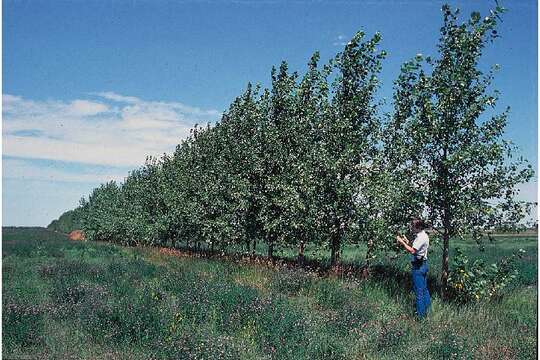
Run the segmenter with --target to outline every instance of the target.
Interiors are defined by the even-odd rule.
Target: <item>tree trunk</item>
[[[343,231],[341,226],[341,222],[339,217],[334,218],[334,231],[331,236],[331,257],[330,266],[333,267],[339,264],[340,258],[341,238]]]
[[[252,248],[252,253],[254,256],[256,252],[256,248],[257,242],[255,238],[253,239]]]
[[[213,255],[214,251],[214,243],[212,240],[211,245],[211,252]]]
[[[450,203],[448,191],[448,170],[444,163],[446,160],[448,151],[445,146],[444,151],[443,163],[441,170],[444,193],[444,203],[442,204],[443,214],[442,224],[444,229],[443,238],[442,270],[441,275],[441,288],[442,298],[445,299],[447,298],[447,288],[449,265],[449,239],[452,231],[451,226],[451,220]]]
[[[301,241],[299,245],[298,259],[297,260],[300,265],[302,265],[304,262],[305,258],[304,254],[305,246],[305,242],[303,241]]]
[[[332,267],[338,264],[339,260],[340,241],[340,237],[339,232],[336,232],[332,234],[331,245],[331,257],[330,266]]]
[[[369,240],[367,244],[367,250],[365,259],[366,263],[364,268],[362,270],[362,277],[366,278],[370,275],[371,263],[374,245],[373,240]]]
[[[273,240],[268,244],[268,252],[267,254],[268,258],[273,260],[273,249],[274,245]]]
[[[442,263],[441,284],[442,294],[443,298],[446,298],[447,292],[447,286],[449,266],[449,232],[445,229],[443,236],[443,246]]]

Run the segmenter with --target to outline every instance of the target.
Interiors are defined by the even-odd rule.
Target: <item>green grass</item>
[[[418,322],[413,317],[413,301],[405,253],[396,260],[381,259],[379,265],[392,271],[377,273],[367,280],[335,276],[322,277],[312,272],[214,259],[169,256],[148,248],[125,248],[109,244],[69,242],[64,236],[39,228],[3,228],[3,357],[115,359],[413,359],[536,359],[537,243],[535,238],[500,238],[495,244],[487,243],[483,252],[476,245],[461,241],[453,241],[474,257],[481,257],[490,262],[521,247],[528,252],[519,264],[521,274],[507,294],[498,300],[463,306],[441,301],[437,294],[433,294],[433,313],[426,321]],[[433,243],[430,253],[432,283],[437,278],[440,259],[440,247]],[[365,250],[361,247],[346,247],[342,260],[351,263],[361,261]],[[324,260],[327,255],[307,249],[306,255]],[[282,256],[294,256],[293,250],[280,252]]]

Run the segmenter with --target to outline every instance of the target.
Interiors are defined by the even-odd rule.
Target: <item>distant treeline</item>
[[[474,12],[465,23],[458,23],[458,13],[445,5],[437,58],[417,56],[403,65],[394,85],[393,113],[381,114],[381,101],[376,97],[385,51],[380,49],[381,34],[368,38],[359,31],[336,56],[321,66],[318,52],[312,56],[303,75],[290,71],[286,62],[271,70],[271,86],[267,90],[250,84],[213,126],[194,127],[189,137],[181,142],[173,153],[157,158],[148,158],[145,165],[131,172],[123,183],[109,182],[95,189],[76,211],[76,217],[89,240],[108,241],[131,245],[196,246],[203,243],[212,249],[224,249],[233,243],[251,249],[259,242],[266,242],[270,258],[276,247],[297,247],[300,258],[307,243],[330,250],[332,264],[337,263],[343,243],[364,243],[368,245],[367,260],[394,245],[396,233],[405,231],[411,216],[421,216],[438,229],[443,240],[443,282],[448,268],[448,242],[451,237],[466,234],[478,237],[488,229],[512,227],[527,213],[527,204],[515,201],[516,185],[531,178],[533,172],[523,159],[513,160],[514,147],[502,138],[508,113],[481,117],[482,112],[494,108],[499,93],[490,90],[494,70],[483,73],[478,64],[484,46],[498,37],[495,27],[504,9],[498,6],[485,18]]]
[[[59,219],[53,220],[47,227],[47,229],[67,234],[73,230],[82,229],[81,208],[76,209],[67,211],[60,216]]]

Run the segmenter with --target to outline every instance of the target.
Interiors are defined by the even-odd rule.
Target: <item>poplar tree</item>
[[[321,139],[320,129],[327,113],[330,103],[329,94],[328,77],[331,71],[331,67],[326,65],[319,69],[320,53],[315,51],[308,64],[308,69],[299,84],[296,94],[294,120],[291,125],[293,135],[290,140],[292,146],[289,155],[289,173],[294,195],[289,208],[292,238],[289,245],[298,247],[298,260],[301,264],[304,260],[304,252],[307,244],[321,245],[321,237],[317,231],[318,219],[318,204],[317,170],[319,158],[318,146]]]
[[[265,115],[260,129],[261,153],[260,164],[262,179],[262,198],[259,216],[268,249],[268,257],[272,258],[275,246],[286,243],[288,238],[292,236],[288,213],[295,194],[290,182],[290,165],[289,160],[294,134],[292,130],[292,123],[294,119],[296,83],[297,73],[288,74],[288,66],[286,62],[282,62],[278,70],[273,67],[272,72],[272,87],[268,97]]]
[[[331,265],[337,265],[343,241],[360,219],[358,198],[369,184],[367,181],[373,157],[377,154],[377,135],[380,123],[377,117],[374,97],[379,84],[378,75],[381,69],[381,64],[386,54],[377,48],[382,36],[377,32],[372,38],[364,41],[364,32],[358,32],[345,47],[344,51],[337,55],[332,65],[337,72],[332,88],[333,98],[319,125],[317,176],[318,181],[319,224],[321,233],[327,235],[331,252]]]
[[[121,242],[125,232],[123,228],[124,224],[122,220],[124,212],[120,205],[121,203],[121,197],[120,188],[114,180],[96,187],[89,196],[87,200],[81,199],[82,226],[87,240],[100,241]]]
[[[466,23],[458,24],[459,10],[453,10],[446,4],[442,9],[444,18],[440,33],[437,58],[424,58],[420,55],[403,65],[401,73],[395,84],[395,112],[388,126],[390,135],[386,144],[397,168],[402,171],[403,181],[408,181],[416,200],[423,204],[423,213],[441,234],[443,242],[441,284],[445,292],[448,277],[449,245],[451,237],[468,235],[478,239],[488,230],[514,227],[525,215],[529,207],[527,203],[516,201],[517,185],[530,180],[534,172],[523,158],[516,158],[516,148],[503,138],[509,112],[509,108],[497,114],[495,106],[500,94],[491,88],[495,68],[484,73],[480,68],[479,61],[485,46],[498,37],[496,27],[505,8],[498,6],[483,19],[478,12],[473,12]]]
[[[259,95],[259,86],[254,87],[249,83],[243,94],[235,99],[224,116],[220,126],[223,131],[223,150],[227,160],[221,170],[224,173],[234,173],[233,197],[237,205],[235,209],[236,228],[238,240],[244,243],[247,251],[255,251],[257,239],[261,237],[260,229],[263,225],[258,221],[261,207],[261,183],[262,175],[260,171],[259,161],[262,151],[259,140],[260,134],[259,130],[261,118]]]

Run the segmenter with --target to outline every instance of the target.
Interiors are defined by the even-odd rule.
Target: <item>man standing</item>
[[[411,224],[412,232],[416,235],[411,247],[409,240],[404,236],[397,235],[397,240],[406,250],[412,254],[411,262],[412,266],[412,280],[416,298],[416,313],[419,318],[424,318],[431,305],[430,295],[427,286],[427,274],[428,268],[427,257],[427,253],[429,246],[429,238],[425,230],[427,225],[420,219],[413,219]]]

